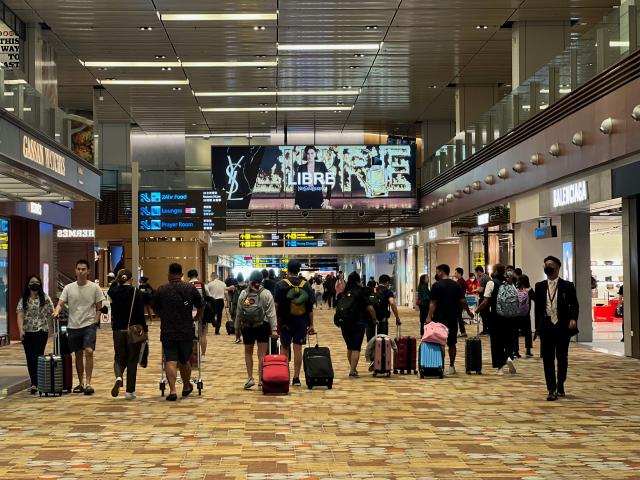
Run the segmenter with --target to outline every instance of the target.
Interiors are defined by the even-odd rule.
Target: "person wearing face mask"
[[[41,279],[36,275],[31,275],[28,279],[17,307],[17,313],[19,334],[23,344],[31,383],[30,393],[34,395],[37,391],[37,365],[38,357],[43,355],[49,334],[53,331],[52,324],[53,304],[48,295],[43,292]]]
[[[116,279],[111,285],[107,293],[111,300],[112,324],[114,348],[114,371],[116,378],[110,394],[117,398],[120,389],[123,385],[123,377],[125,370],[127,374],[125,399],[130,400],[135,399],[137,368],[142,343],[129,343],[128,328],[132,325],[141,325],[144,331],[148,331],[144,313],[144,301],[143,294],[131,284],[132,273],[128,270],[124,269],[118,272]]]
[[[571,337],[578,333],[577,324],[579,313],[579,306],[574,284],[559,277],[561,261],[552,255],[544,259],[544,270],[547,280],[536,283],[534,296],[536,328],[535,337],[540,336],[541,340],[541,350],[548,393],[547,401],[556,401],[558,396],[565,397],[564,385],[567,377],[569,344]],[[557,378],[556,375],[556,359],[557,361]]]

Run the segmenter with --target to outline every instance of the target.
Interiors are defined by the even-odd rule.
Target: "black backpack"
[[[345,291],[338,299],[336,305],[336,312],[334,316],[334,324],[339,327],[356,323],[360,316],[360,312],[358,311],[357,298],[355,292],[351,291]]]
[[[248,287],[246,285],[242,286],[238,285],[235,285],[233,294],[230,305],[230,312],[231,316],[235,321],[235,316],[240,295],[243,290]]]
[[[370,303],[374,308],[378,320],[382,320],[388,318],[390,315],[390,310],[389,305],[388,298],[385,294],[389,289],[380,289],[376,292],[370,295]]]

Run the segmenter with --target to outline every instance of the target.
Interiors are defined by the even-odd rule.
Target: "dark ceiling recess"
[[[14,31],[16,35],[23,40],[26,40],[26,24],[8,7],[4,3],[0,1],[0,20],[6,24],[10,28]]]
[[[509,20],[503,23],[500,28],[503,29],[512,29],[513,27],[514,22]]]

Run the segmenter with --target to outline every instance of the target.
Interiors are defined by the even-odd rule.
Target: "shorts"
[[[363,340],[365,335],[366,325],[361,322],[354,325],[345,325],[341,327],[342,335],[345,342],[348,350],[353,351],[361,351]]]
[[[95,350],[96,346],[96,339],[97,325],[91,325],[77,329],[67,328],[67,341],[71,352],[73,353],[82,351],[86,349],[90,349]]]
[[[255,327],[242,327],[241,330],[244,345],[252,345],[257,342],[258,343],[267,343],[271,335],[271,328],[269,322],[263,322],[261,326]]]
[[[306,317],[293,317],[286,320],[283,320],[280,327],[280,334],[281,344],[284,346],[288,346],[292,343],[299,345],[303,345],[307,343],[308,321]]]
[[[456,320],[457,321],[447,322],[449,323],[442,322],[449,330],[448,338],[447,339],[447,346],[451,346],[456,345],[457,341],[458,329],[458,321]]]
[[[193,349],[193,340],[168,340],[162,341],[162,345],[164,356],[166,362],[177,362],[181,364],[187,364],[191,357]]]

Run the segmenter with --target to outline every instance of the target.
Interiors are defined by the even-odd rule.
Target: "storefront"
[[[69,228],[71,224],[71,212],[76,200],[99,201],[100,185],[100,174],[98,170],[80,159],[64,147],[13,117],[0,111],[0,343],[18,339],[17,319],[15,310],[28,276],[35,273],[42,277],[45,291],[55,298],[57,285],[57,262],[54,250],[55,228]]]

